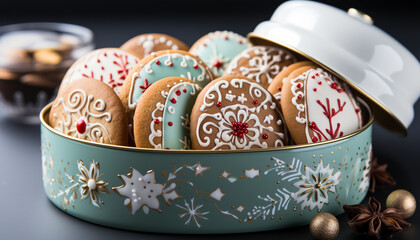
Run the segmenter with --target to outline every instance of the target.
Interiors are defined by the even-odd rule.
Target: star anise
[[[393,186],[397,183],[396,182],[392,176],[386,171],[388,164],[379,164],[377,159],[375,156],[372,160],[371,164],[370,177],[370,182],[369,191],[374,194],[376,185],[381,186]]]
[[[393,208],[388,208],[381,213],[381,204],[375,198],[371,197],[368,202],[368,206],[360,204],[354,205],[344,205],[343,207],[349,219],[351,219],[348,224],[352,230],[357,232],[364,233],[368,233],[369,236],[373,236],[378,239],[385,238],[391,238],[393,234],[394,234],[410,226],[411,224],[405,221],[400,210]]]

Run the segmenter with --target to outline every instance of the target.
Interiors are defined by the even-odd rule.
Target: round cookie
[[[179,50],[165,50],[163,51],[155,52],[140,61],[130,72],[121,90],[119,95],[129,117],[134,112],[138,100],[149,87],[158,80],[169,77],[184,77],[193,81],[204,87],[207,84],[215,78],[211,70],[198,58],[187,52]]]
[[[191,140],[193,149],[209,149],[213,150],[232,149],[246,149],[257,148],[280,147],[288,144],[288,135],[286,126],[279,105],[275,99],[266,89],[256,82],[243,76],[235,75],[227,75],[214,80],[203,89],[197,98],[191,114]]]
[[[354,132],[362,126],[362,117],[360,108],[346,83],[341,82],[334,76],[330,74],[323,69],[311,66],[306,66],[297,69],[291,73],[285,81],[281,93],[281,104],[285,120],[291,135],[296,144],[313,143],[337,138]]]
[[[102,48],[89,52],[74,63],[67,72],[62,81],[60,88],[65,88],[74,81],[83,78],[93,78],[102,81],[112,88],[118,94],[130,70],[139,62],[139,58],[129,53],[116,48]]]
[[[289,75],[291,73],[295,70],[301,67],[306,66],[312,66],[316,67],[317,65],[314,63],[310,61],[301,61],[292,64],[283,69],[273,80],[267,89],[276,99],[280,101],[281,91],[283,84],[285,80]]]
[[[169,77],[156,82],[140,97],[134,116],[134,138],[137,147],[163,149],[190,149],[190,117],[192,108],[199,92],[202,88],[196,82],[180,77]]]
[[[211,69],[216,76],[222,76],[227,66],[231,61],[234,57],[247,48],[251,46],[246,38],[238,34],[228,31],[216,31],[207,34],[194,43],[194,45],[190,48],[189,52],[197,56],[207,64]]]
[[[254,46],[243,51],[233,59],[227,67],[225,74],[233,74],[242,75],[256,81],[262,85],[267,88],[272,81],[275,76],[280,73],[281,70],[291,64],[297,61],[296,57],[287,50],[282,48],[277,47],[263,46]]]
[[[146,34],[142,34],[132,38],[123,44],[120,49],[131,52],[139,58],[141,59],[148,56],[153,52],[164,50],[181,50],[188,51],[189,47],[181,41],[171,36],[165,34],[153,33]]]
[[[72,84],[62,89],[53,103],[49,117],[50,126],[56,130],[66,135],[95,142],[118,145],[127,145],[128,138],[127,119],[121,101],[112,89],[104,83],[91,78],[86,78],[75,80]]]

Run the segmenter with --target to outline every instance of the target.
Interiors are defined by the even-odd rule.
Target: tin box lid
[[[248,37],[253,44],[277,44],[294,51],[325,68],[346,82],[369,102],[372,107],[377,122],[386,128],[400,135],[407,135],[407,129],[414,118],[414,104],[420,96],[420,64],[413,54],[408,51],[404,46],[392,37],[374,25],[372,19],[367,15],[355,9],[351,9],[347,12],[342,10],[322,3],[307,1],[289,1],[280,5],[275,11],[270,20],[260,23]]]

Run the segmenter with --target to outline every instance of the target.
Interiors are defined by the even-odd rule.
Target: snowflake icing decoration
[[[182,220],[182,218],[186,218],[186,220],[185,225],[189,225],[191,222],[192,219],[198,228],[202,227],[199,223],[200,218],[201,219],[206,220],[208,219],[204,216],[210,213],[208,212],[202,212],[201,209],[203,206],[202,204],[198,204],[194,203],[194,198],[192,198],[188,203],[185,199],[184,202],[184,206],[183,206],[176,204],[176,206],[180,209],[182,213],[178,215]]]

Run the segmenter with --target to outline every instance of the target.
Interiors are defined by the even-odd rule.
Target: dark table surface
[[[133,232],[108,228],[85,222],[70,216],[59,210],[44,196],[41,174],[40,125],[22,125],[9,120],[2,116],[0,109],[0,239],[111,239],[116,238],[123,239],[131,237],[139,239],[158,239],[162,238],[179,239],[206,238],[253,239],[257,238],[274,239],[311,239],[308,226],[291,229],[257,233],[226,235],[168,235]],[[245,35],[254,29],[258,23],[269,18],[274,9],[269,7],[254,14],[239,12],[217,14],[207,11],[202,13],[197,11],[182,14],[166,12],[159,15],[159,11],[144,13],[140,8],[138,14],[133,13],[117,15],[97,14],[62,15],[56,14],[38,15],[29,13],[25,15],[13,14],[0,17],[0,25],[32,21],[51,21],[66,22],[83,25],[93,30],[97,48],[108,47],[117,47],[130,38],[141,33],[160,32],[175,36],[190,45],[201,36],[211,31],[220,30],[230,30]],[[396,186],[377,190],[372,196],[385,203],[386,198],[391,191],[398,188],[408,189],[420,201],[420,192],[418,176],[420,172],[420,150],[418,137],[420,133],[420,116],[416,116],[408,131],[408,136],[404,138],[396,136],[377,125],[374,126],[373,137],[373,150],[380,163],[388,163],[390,172],[398,182]],[[396,38],[420,60],[420,34],[419,30],[420,14],[414,9],[381,9],[377,11],[373,9],[369,14],[373,17],[375,24]],[[397,235],[393,239],[420,239],[420,212],[409,219],[413,226]],[[338,216],[340,223],[340,234],[338,239],[367,239],[366,236],[353,233],[346,224],[348,220],[345,215]],[[415,113],[420,115],[420,103],[415,104]]]

